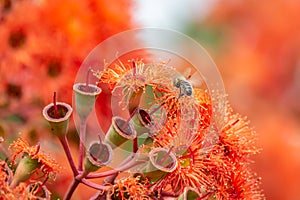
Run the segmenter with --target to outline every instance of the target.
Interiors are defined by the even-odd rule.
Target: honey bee
[[[173,84],[175,87],[180,89],[180,91],[179,98],[183,96],[183,95],[190,96],[193,94],[193,88],[190,82],[189,82],[182,76],[178,76],[173,79]]]
[[[202,86],[204,82],[203,81],[199,72],[193,72],[191,68],[186,68],[188,69],[185,69],[182,75],[178,76],[173,79],[173,86],[180,89],[180,91],[179,98],[185,95],[188,96],[192,96],[194,92],[193,87],[197,87],[197,88]]]

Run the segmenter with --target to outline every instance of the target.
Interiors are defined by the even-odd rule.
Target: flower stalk
[[[89,76],[91,69],[92,68],[89,68],[86,77],[86,83],[78,83],[73,85],[73,89],[75,93],[76,109],[80,119],[80,134],[79,132],[80,137],[79,150],[78,163],[78,167],[79,171],[83,171],[83,162],[85,153],[84,145],[86,138],[86,133],[87,119],[91,112],[94,107],[95,102],[98,96],[101,92],[101,89],[95,85],[91,84],[89,84]]]

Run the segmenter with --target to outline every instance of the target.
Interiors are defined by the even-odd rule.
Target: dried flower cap
[[[137,108],[137,110],[135,114],[132,119],[133,123],[132,123],[136,131],[138,136],[139,136],[145,133],[149,133],[152,125],[153,120],[150,114],[145,110],[141,108]]]
[[[132,140],[137,137],[137,134],[135,130],[131,124],[126,122],[123,118],[116,116],[112,118],[112,122],[111,126],[106,135],[104,141],[109,144],[110,144],[112,148],[115,148],[121,145],[127,141],[130,140]]]
[[[58,117],[56,117],[54,104],[52,103],[48,104],[43,110],[43,115],[44,117],[49,123],[50,124],[52,133],[57,136],[60,137],[64,136],[66,134],[69,122],[69,119],[72,113],[72,107],[69,105],[65,103],[61,102],[57,102],[56,104],[58,113]]]
[[[149,157],[150,161],[146,169],[146,176],[152,181],[156,181],[160,179],[169,173],[174,171],[177,168],[178,164],[177,160],[175,156],[170,150],[163,148],[156,148],[152,150],[151,150],[149,154]]]
[[[85,170],[86,172],[90,172],[98,170],[101,167],[106,165],[110,163],[112,159],[112,149],[110,146],[110,145],[100,142],[93,142],[89,147],[87,152],[87,156],[85,160]]]
[[[199,197],[201,197],[199,193],[196,189],[190,187],[186,187],[184,190],[183,194],[180,195],[178,199],[179,200],[186,200],[195,199],[199,199],[197,198],[202,199]]]
[[[78,114],[81,119],[86,119],[89,115],[94,107],[95,102],[98,96],[101,92],[102,90],[98,87],[96,85],[90,84],[86,85],[85,83],[78,83],[73,85],[73,89],[75,92],[75,98],[76,110]]]

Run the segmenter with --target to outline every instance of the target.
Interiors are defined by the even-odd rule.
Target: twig
[[[80,136],[79,151],[78,166],[78,170],[81,171],[83,170],[83,163],[85,150],[84,145],[85,140],[86,136],[86,119],[81,119],[80,124]]]
[[[122,163],[115,169],[107,171],[94,174],[91,174],[87,175],[86,179],[100,178],[110,176],[120,172],[124,171],[133,167],[146,161],[140,160],[136,160],[135,157],[131,158],[131,160],[124,164],[124,162]]]
[[[76,168],[71,154],[70,149],[66,136],[62,137],[59,137],[59,139],[62,145],[68,160],[71,168],[74,175],[77,176],[78,174],[78,172]]]
[[[106,191],[110,189],[112,187],[108,186],[105,186],[98,184],[92,182],[85,179],[82,179],[81,182],[86,185],[97,190],[101,190]]]

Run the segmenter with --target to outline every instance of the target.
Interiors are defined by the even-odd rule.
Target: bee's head
[[[180,84],[182,79],[178,76],[174,78],[173,81],[173,85],[178,88],[180,87]]]

